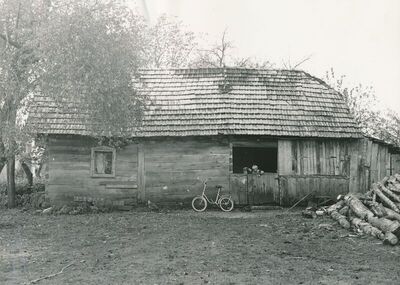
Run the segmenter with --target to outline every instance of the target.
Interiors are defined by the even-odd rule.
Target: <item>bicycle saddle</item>
[[[216,189],[223,188],[222,185],[217,185],[214,187],[218,188]]]

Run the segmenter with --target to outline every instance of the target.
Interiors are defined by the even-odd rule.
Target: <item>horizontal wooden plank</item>
[[[137,189],[137,185],[135,184],[130,185],[128,184],[106,184],[105,187],[107,188],[124,189]]]

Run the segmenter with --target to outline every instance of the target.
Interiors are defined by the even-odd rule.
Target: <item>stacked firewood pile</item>
[[[326,209],[326,213],[343,227],[347,229],[353,227],[357,230],[369,235],[374,236],[379,239],[388,244],[394,245],[398,244],[400,236],[400,174],[395,174],[394,176],[386,177],[381,181],[373,184],[370,190],[364,194],[348,194],[344,196],[339,196],[337,203],[330,206]]]

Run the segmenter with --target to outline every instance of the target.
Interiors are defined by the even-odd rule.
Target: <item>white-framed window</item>
[[[115,168],[116,152],[114,148],[102,146],[97,147],[93,147],[91,150],[91,177],[115,177]]]

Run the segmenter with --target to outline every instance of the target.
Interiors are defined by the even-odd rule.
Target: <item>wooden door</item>
[[[230,183],[231,191],[237,204],[246,205],[266,205],[279,204],[280,199],[279,194],[278,177],[276,173],[265,173],[261,175],[245,174],[231,174]]]
[[[277,174],[273,173],[265,173],[261,175],[256,175],[252,174],[248,175],[247,182],[247,190],[248,200],[250,205],[256,205],[275,204],[275,202],[279,201],[279,195],[277,195],[279,192],[278,185]]]

